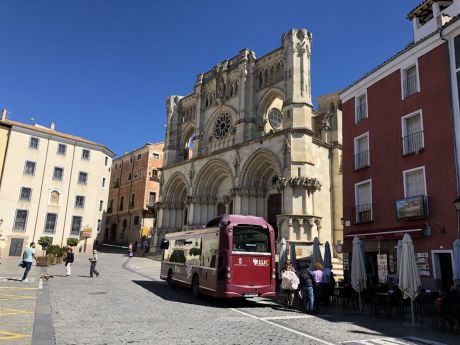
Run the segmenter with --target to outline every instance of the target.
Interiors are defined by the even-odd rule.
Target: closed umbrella
[[[413,243],[409,234],[405,234],[402,241],[401,260],[399,267],[399,289],[403,292],[403,299],[410,298],[411,302],[412,326],[416,325],[415,324],[414,319],[414,313],[413,302],[418,294],[418,289],[421,284],[418,270],[415,259]]]
[[[278,270],[280,273],[281,276],[281,272],[287,260],[286,245],[286,241],[283,237],[281,240],[281,244],[279,253]]]
[[[454,279],[456,282],[460,282],[460,240],[458,239],[456,240],[455,240],[453,244],[454,262],[454,270],[453,275],[454,273]]]
[[[358,237],[354,237],[353,242],[352,256],[351,279],[351,283],[354,290],[358,292],[359,298],[359,308],[362,312],[361,301],[361,293],[366,287],[366,282],[367,278],[364,260],[364,256],[363,247],[361,241]]]
[[[316,236],[313,241],[313,251],[311,261],[312,265],[316,265],[314,264],[319,263],[323,264],[323,260],[320,249],[320,243],[318,238]]]
[[[291,263],[294,268],[296,267],[296,258],[295,243],[291,242],[290,245],[290,259]]]
[[[332,262],[330,245],[328,241],[325,242],[324,259],[324,268],[329,268],[329,270],[332,266]]]
[[[397,246],[397,272],[399,276],[400,268],[401,256],[402,246],[402,242],[403,241],[399,240]]]

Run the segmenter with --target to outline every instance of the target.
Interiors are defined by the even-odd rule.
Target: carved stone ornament
[[[316,225],[318,230],[320,230],[322,226],[321,221],[321,220],[317,218],[317,219],[314,220],[314,222]]]
[[[279,178],[276,181],[278,189],[282,189],[289,185],[289,186],[294,187],[304,187],[306,190],[308,195],[310,195],[317,191],[321,190],[322,185],[321,184],[316,178],[302,177],[294,177],[290,178],[283,177]]]
[[[193,203],[193,197],[191,195],[187,195],[189,196],[186,196],[186,204],[190,204]]]
[[[231,202],[231,198],[228,196],[223,196],[223,203],[227,205]]]

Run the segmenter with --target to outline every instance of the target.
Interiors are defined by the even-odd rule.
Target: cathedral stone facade
[[[220,214],[230,213],[265,217],[276,229],[278,241],[283,237],[288,242],[309,245],[315,236],[322,242],[329,241],[332,245],[342,241],[342,230],[341,125],[340,101],[337,93],[318,98],[319,112],[314,110],[311,95],[310,63],[312,36],[306,29],[293,29],[283,35],[280,47],[259,58],[250,50],[244,49],[236,56],[217,65],[211,70],[197,76],[193,92],[185,96],[170,96],[167,100],[167,121],[160,198],[158,204],[158,221],[155,236],[157,245],[166,232],[190,229],[204,224]],[[301,250],[297,253],[302,256],[309,255]]]

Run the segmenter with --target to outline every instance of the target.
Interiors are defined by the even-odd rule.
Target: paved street
[[[424,329],[413,329],[397,322],[368,316],[340,313],[333,309],[323,310],[319,316],[312,316],[286,309],[271,301],[218,301],[208,298],[195,300],[189,291],[181,289],[171,289],[162,281],[158,280],[160,263],[146,258],[129,258],[120,254],[100,254],[99,270],[101,274],[98,278],[89,278],[89,264],[86,256],[78,256],[73,268],[73,277],[65,277],[64,264],[49,267],[49,272],[55,276],[43,285],[42,290],[36,278],[40,271],[36,266],[32,272],[33,282],[25,284],[12,280],[3,275],[5,266],[9,265],[9,273],[20,272],[14,268],[11,259],[1,270],[0,293],[7,298],[0,297],[0,325],[0,343],[17,345],[42,344],[57,344],[61,345],[82,344],[236,344],[420,344],[408,337],[435,341],[447,344],[455,344],[455,335]],[[32,313],[35,309],[35,297],[38,291],[37,313],[32,337],[33,314],[15,315],[13,310]],[[24,336],[13,339],[14,334]],[[50,323],[46,326],[47,315]]]

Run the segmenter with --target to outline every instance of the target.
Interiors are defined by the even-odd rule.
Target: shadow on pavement
[[[179,287],[170,288],[165,282],[146,280],[133,280],[134,283],[165,300],[196,305],[208,306],[218,308],[271,308],[277,310],[287,310],[274,302],[266,299],[260,304],[257,300],[245,299],[237,299],[233,298],[229,299],[218,299],[210,296],[202,295],[198,298],[194,298],[190,290]],[[298,312],[298,311],[290,309],[294,312]]]

